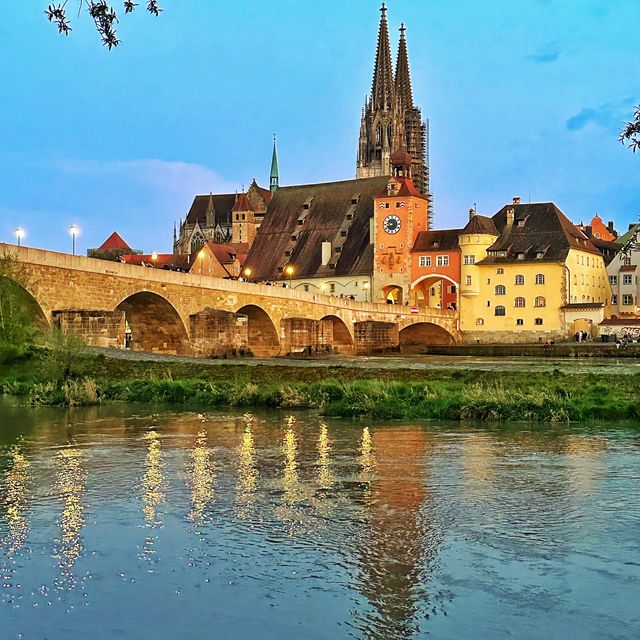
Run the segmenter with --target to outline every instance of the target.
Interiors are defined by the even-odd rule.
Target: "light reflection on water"
[[[310,413],[270,417],[180,414],[134,417],[127,407],[59,413],[0,407],[0,419],[9,424],[5,441],[0,434],[0,637],[65,638],[209,638],[214,631],[221,638],[353,638],[389,640],[427,637],[456,638],[632,638],[638,625],[637,600],[640,593],[640,439],[633,429],[598,431],[464,428],[450,425],[363,425],[319,420]]]

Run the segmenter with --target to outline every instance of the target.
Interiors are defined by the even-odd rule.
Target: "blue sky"
[[[255,0],[162,0],[165,11],[158,20],[142,11],[122,17],[119,34],[124,44],[110,52],[103,48],[88,18],[73,16],[73,33],[61,38],[43,16],[47,0],[1,0],[3,16],[0,26],[0,240],[11,240],[18,224],[28,229],[27,244],[61,250],[71,248],[66,230],[73,222],[81,227],[80,250],[98,245],[116,228],[130,244],[145,250],[170,251],[173,221],[185,215],[195,194],[240,189],[254,178],[267,185],[273,132],[278,132],[281,185],[353,178],[361,106],[370,87],[379,16],[379,0],[280,0],[271,3]],[[553,200],[576,222],[598,213],[623,228],[640,213],[640,159],[617,142],[618,130],[640,100],[639,60],[636,27],[640,22],[640,3],[635,0],[389,0],[394,56],[399,23],[406,22],[415,98],[431,125],[431,168],[437,227],[452,227],[463,223],[474,201],[481,213],[492,214],[515,194],[532,201]]]

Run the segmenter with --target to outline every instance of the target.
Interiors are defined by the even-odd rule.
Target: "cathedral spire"
[[[273,140],[273,150],[271,167],[270,178],[270,189],[273,195],[279,186],[279,172],[277,152],[276,141],[276,136],[274,133]]]
[[[413,102],[412,89],[406,39],[405,36],[406,28],[403,22],[400,28],[400,36],[396,67],[395,84],[396,93],[403,107],[409,109],[413,109]]]
[[[387,9],[383,1],[381,8],[381,18],[378,39],[375,66],[372,89],[372,95],[373,107],[376,109],[384,109],[388,110],[392,108],[393,100],[393,72],[390,48],[388,27],[386,15]]]

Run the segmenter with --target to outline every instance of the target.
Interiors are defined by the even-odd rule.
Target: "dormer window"
[[[349,221],[353,219],[353,214],[350,213],[346,215],[346,219]]]
[[[309,210],[310,206],[310,203],[306,203],[303,205],[303,209],[305,210]]]
[[[538,259],[542,259],[544,256],[544,252],[540,251],[538,251],[537,253],[536,251],[535,258]]]
[[[524,227],[525,223],[525,220],[523,219],[518,219],[520,220],[516,220],[516,227]]]
[[[296,240],[297,242],[298,236],[297,234],[296,234],[291,236],[291,240],[295,242]]]
[[[438,248],[440,245],[439,241],[434,241],[433,243],[433,247],[436,248]]]
[[[352,196],[351,203],[353,205],[357,205],[359,202],[359,196],[354,196],[353,198]]]
[[[522,252],[518,252],[517,254],[516,252],[516,259],[519,260],[524,260],[525,256],[526,255]]]

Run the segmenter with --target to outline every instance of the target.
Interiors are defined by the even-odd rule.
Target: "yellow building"
[[[491,218],[474,215],[458,237],[462,255],[460,297],[460,324],[466,342],[535,342],[566,339],[581,330],[594,335],[596,326],[604,319],[609,299],[609,285],[603,257],[587,237],[571,223],[554,203],[521,204],[519,198],[514,198],[513,203],[504,207]]]

